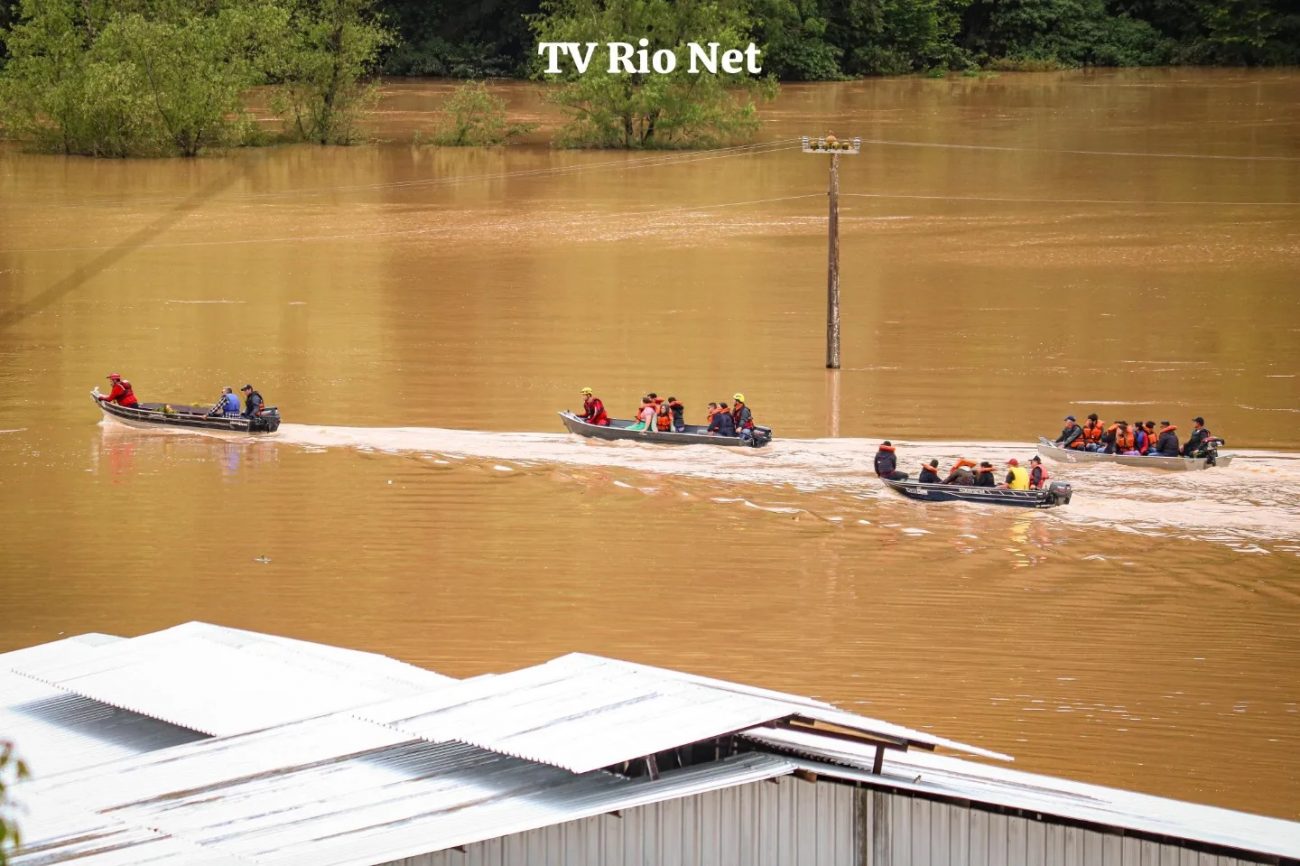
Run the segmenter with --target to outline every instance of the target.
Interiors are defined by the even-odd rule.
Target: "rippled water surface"
[[[764,110],[759,147],[699,154],[569,153],[534,143],[483,152],[410,147],[449,88],[421,82],[387,86],[374,127],[384,144],[346,149],[277,148],[193,161],[97,162],[0,151],[0,589],[5,602],[0,651],[91,630],[133,635],[194,618],[382,652],[458,676],[512,668],[578,649],[816,695],[863,712],[1014,754],[1021,768],[1300,819],[1300,385],[1300,75],[1183,71],[1013,76],[790,87]],[[915,503],[884,493],[869,472],[876,443],[892,437],[907,472],[929,457],[1026,458],[1066,411],[1188,423],[1201,413],[1239,456],[1229,467],[1196,474],[1052,465],[1076,490],[1071,506],[1044,512]],[[588,442],[565,435],[556,416],[586,384],[625,417],[647,389],[680,397],[696,419],[706,403],[742,390],[778,440],[764,451]],[[210,402],[221,385],[254,382],[287,419],[268,441],[143,432],[101,423],[86,394],[110,369],[130,376],[144,399]],[[826,159],[799,153],[796,136],[830,130],[874,141],[841,165],[844,370],[823,370]],[[529,85],[506,88],[516,111],[550,122]]]

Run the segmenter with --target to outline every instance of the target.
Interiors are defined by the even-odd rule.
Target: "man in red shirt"
[[[125,407],[134,408],[139,408],[138,402],[130,382],[125,380],[117,373],[111,373],[106,378],[113,383],[110,393],[106,396],[100,394],[99,399],[103,401],[112,402]]]

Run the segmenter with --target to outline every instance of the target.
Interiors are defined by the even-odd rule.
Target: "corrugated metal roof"
[[[457,680],[379,656],[199,623],[190,623],[170,629],[89,649],[63,642],[11,663],[10,670],[82,696],[211,735],[240,733],[404,695],[421,693]]]
[[[355,714],[431,742],[459,741],[581,773],[792,716],[814,718],[849,727],[900,743],[936,744],[996,757],[1007,756],[849,713],[809,699],[583,654],[573,654],[509,674],[469,679],[428,694],[358,709]]]
[[[9,671],[0,671],[0,736],[16,742],[20,755],[37,777],[94,766],[132,755],[193,741],[204,735],[78,696]]]
[[[887,751],[881,775],[869,772],[876,753],[873,747],[829,739],[801,731],[760,729],[746,732],[743,737],[807,758],[791,758],[802,768],[830,777],[1020,810],[1273,856],[1300,858],[1300,823],[1034,774],[929,753]]]
[[[44,819],[26,830],[27,847],[14,866],[70,861],[86,866],[132,861],[130,851],[153,855],[167,851],[157,837],[241,863],[310,863],[320,866],[355,866],[384,862],[636,806],[789,774],[794,766],[787,758],[752,753],[715,763],[664,773],[658,780],[628,779],[598,771],[580,775],[468,746],[406,740],[394,730],[339,715],[241,736],[210,740],[118,762],[111,768],[27,785],[23,800]],[[147,862],[178,865],[197,862],[179,849]]]
[[[69,661],[87,657],[93,654],[97,647],[122,641],[119,637],[96,633],[88,633],[0,654],[0,669],[9,670],[21,664],[40,664],[53,660]]]

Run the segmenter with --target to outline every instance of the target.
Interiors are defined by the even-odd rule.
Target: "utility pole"
[[[826,368],[834,370],[840,369],[839,256],[838,229],[838,159],[840,155],[856,155],[860,153],[861,138],[841,142],[833,135],[829,135],[815,139],[806,136],[802,138],[802,149],[804,153],[830,154],[828,242],[827,317],[827,353]]]

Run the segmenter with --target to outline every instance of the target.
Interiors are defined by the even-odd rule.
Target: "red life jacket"
[[[1086,444],[1096,444],[1100,442],[1104,428],[1103,422],[1098,421],[1094,426],[1090,420],[1087,424],[1083,425],[1083,434],[1081,438]]]
[[[1040,489],[1046,486],[1049,476],[1048,472],[1045,466],[1041,464],[1031,464],[1030,473],[1030,484],[1031,488]],[[1034,482],[1035,472],[1039,473],[1037,483]]]
[[[606,426],[610,423],[602,402],[599,398],[589,397],[584,402],[584,419],[589,423],[595,425]]]
[[[752,410],[748,420],[746,420],[742,426],[741,419],[742,409],[745,408],[745,404],[741,402],[737,401],[732,411],[733,422],[737,430],[744,429],[753,429],[755,426],[752,419]]]
[[[138,408],[138,401],[129,382],[124,380],[116,380],[113,385],[107,400],[126,407]]]

